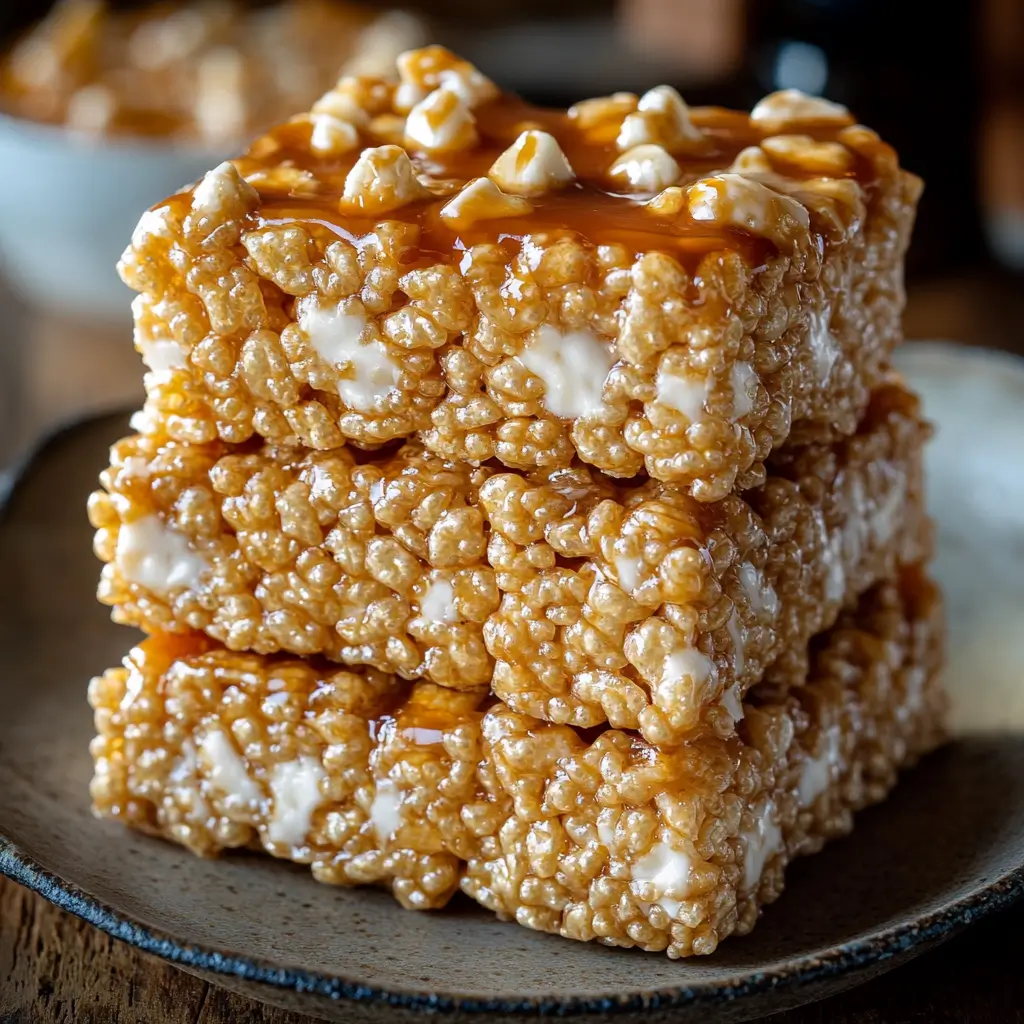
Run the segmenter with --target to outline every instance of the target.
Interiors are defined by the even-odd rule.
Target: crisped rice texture
[[[608,729],[589,739],[567,726],[548,725],[511,711],[480,692],[455,692],[426,683],[406,684],[370,669],[357,674],[327,664],[232,653],[198,636],[152,638],[91,684],[89,698],[95,712],[93,800],[96,813],[178,841],[200,854],[260,845],[273,855],[311,865],[315,878],[335,884],[385,884],[409,908],[441,907],[459,886],[482,905],[532,928],[682,956],[711,952],[726,935],[751,929],[761,905],[777,897],[787,861],[850,829],[852,811],[886,796],[899,770],[941,740],[944,699],[937,681],[942,634],[938,596],[917,570],[909,569],[895,582],[878,587],[814,646],[812,679],[780,700],[751,695],[737,733],[723,739],[708,729],[671,753],[649,746],[637,734]]]
[[[555,726],[539,731],[535,721],[506,709],[493,709],[484,720],[485,743],[495,772],[515,808],[499,832],[500,855],[470,861],[461,888],[485,906],[524,925],[576,939],[668,952],[671,958],[712,952],[724,936],[751,930],[762,906],[780,895],[785,867],[794,856],[819,850],[825,841],[852,829],[852,812],[884,798],[896,781],[897,771],[941,742],[946,699],[938,681],[942,655],[941,607],[935,590],[915,572],[905,573],[900,583],[881,585],[812,646],[813,671],[806,686],[793,686],[782,700],[751,694],[737,735],[724,739],[707,733],[670,752],[649,746],[633,734],[609,729],[589,743],[573,730]]]
[[[764,486],[705,504],[658,480],[618,487],[584,466],[522,474],[447,462],[411,442],[393,456],[355,459],[350,448],[324,453],[273,445],[237,454],[220,442],[190,446],[139,435],[113,446],[112,464],[91,504],[97,552],[106,563],[99,592],[118,620],[156,632],[200,630],[232,649],[317,655],[461,688],[489,685],[516,711],[559,723],[639,729],[651,743],[674,744],[709,715],[725,733],[743,693],[781,656],[789,677],[798,677],[808,638],[833,623],[841,607],[891,572],[897,561],[914,562],[927,555],[931,533],[922,509],[920,453],[926,432],[913,397],[894,379],[878,390],[857,435],[834,444],[782,449]]]
[[[921,182],[900,169],[895,152],[839,108],[809,114],[795,106],[772,117],[686,107],[672,89],[592,101],[565,113],[535,109],[497,92],[476,70],[434,46],[400,62],[401,81],[345,78],[309,112],[256,142],[248,153],[145,213],[119,266],[122,277],[135,291],[136,344],[149,366],[147,411],[138,424],[177,441],[241,443],[252,436],[324,450],[350,443],[366,448],[419,434],[429,449],[451,460],[498,461],[522,471],[566,467],[576,457],[614,477],[632,477],[642,469],[705,502],[763,482],[766,455],[789,437],[852,433],[901,331],[902,268]],[[685,134],[615,154],[641,121],[658,135],[650,103],[668,103]],[[408,105],[444,103],[461,128],[444,143]],[[536,156],[535,179],[515,181],[523,140]],[[649,177],[652,151],[668,176]],[[628,183],[614,177],[625,159]]]
[[[90,693],[98,735],[91,746],[96,765],[91,791],[97,813],[170,838],[205,856],[233,847],[262,847],[272,855],[311,865],[314,877],[329,884],[387,884],[404,906],[420,909],[444,905],[458,886],[462,861],[481,852],[481,838],[496,833],[502,806],[489,800],[475,777],[482,754],[479,724],[481,693],[457,693],[424,683],[414,687],[371,669],[356,673],[328,665],[229,652],[196,635],[152,637],[130,653],[123,666],[93,680]]]
[[[478,493],[487,471],[444,461],[412,443],[395,456],[360,465],[347,447],[327,453],[270,446],[248,454],[231,453],[224,444],[157,446],[149,436],[138,435],[116,444],[103,481],[109,492],[94,495],[89,511],[98,530],[95,549],[107,564],[100,586],[100,599],[115,606],[115,618],[152,631],[202,630],[232,649],[329,656],[459,688],[490,684],[493,664],[483,642],[482,626],[499,602],[496,576],[486,559],[487,533]],[[135,548],[170,553],[158,564],[145,563]],[[193,558],[196,572],[181,568]]]
[[[638,729],[651,744],[672,745],[710,716],[723,733],[730,730],[738,699],[782,658],[781,675],[792,681],[806,673],[806,645],[811,636],[833,625],[842,607],[893,572],[898,561],[916,562],[929,556],[932,530],[923,507],[921,448],[927,431],[917,416],[917,400],[894,382],[876,392],[858,435],[835,444],[783,450],[762,488],[709,505],[692,502],[652,481],[621,503],[598,502],[569,536],[580,548],[558,549],[562,534],[549,529],[547,538],[559,556],[586,555],[582,565],[561,557],[518,585],[499,570],[502,604],[483,627],[489,651],[496,657],[493,689],[514,711],[588,728],[607,721],[617,728]],[[503,566],[494,552],[509,549],[503,538],[491,542],[492,565]],[[530,547],[506,560],[514,572]]]

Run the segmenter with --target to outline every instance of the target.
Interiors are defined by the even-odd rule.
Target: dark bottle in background
[[[619,0],[614,11],[618,27],[615,46],[600,51],[575,12],[570,19],[553,7],[555,17],[578,26],[573,46],[565,45],[574,33],[562,28],[558,49],[564,74],[528,77],[518,69],[541,49],[527,47],[509,70],[509,83],[535,100],[561,106],[581,98],[592,85],[571,69],[580,64],[603,68],[608,81],[603,87],[639,90],[665,80],[677,86],[691,105],[714,104],[748,108],[767,92],[790,86],[840,102],[897,148],[903,165],[927,181],[907,270],[914,274],[956,273],[986,260],[979,178],[981,128],[984,116],[981,64],[985,4],[959,0],[933,5],[892,0]],[[550,23],[520,9],[512,19],[521,33],[527,21],[538,39],[543,39]],[[1020,5],[1021,0],[984,0],[986,4]],[[607,10],[607,3],[594,3],[592,18]],[[709,51],[695,56],[695,47]]]
[[[981,225],[978,168],[982,97],[979,69],[981,4],[959,0],[933,5],[886,0],[751,0],[749,10],[746,80],[752,91],[748,100],[770,89],[793,86],[820,93],[849,107],[858,119],[876,130],[897,148],[903,165],[925,178],[926,185],[907,269],[912,274],[956,272],[984,259],[985,249]]]

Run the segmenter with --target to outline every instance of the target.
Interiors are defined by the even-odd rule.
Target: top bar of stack
[[[668,87],[586,101],[562,114],[535,108],[501,93],[480,72],[438,46],[402,55],[398,80],[345,78],[312,108],[144,215],[121,264],[122,278],[135,289],[136,343],[148,365],[146,411],[135,423],[159,442],[240,443],[252,438],[325,450],[349,444],[366,450],[411,437],[445,459],[546,472],[581,461],[615,478],[647,475],[708,502],[764,482],[767,455],[786,440],[828,441],[853,433],[900,337],[902,265],[921,183],[899,168],[895,152],[839,106],[790,91],[768,96],[749,114],[688,106]]]

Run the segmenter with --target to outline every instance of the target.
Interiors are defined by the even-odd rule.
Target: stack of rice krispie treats
[[[943,738],[941,601],[924,568],[933,540],[923,501],[921,449],[929,434],[915,397],[888,365],[901,333],[903,262],[921,186],[879,137],[834,103],[788,91],[767,96],[749,113],[689,107],[672,87],[587,100],[562,113],[525,105],[440,46],[402,54],[393,78],[344,78],[313,107],[143,215],[120,269],[135,298],[135,342],[149,370],[134,435],[116,444],[90,510],[103,571],[99,598],[149,637],[92,685],[96,811],[208,854],[246,846],[308,865],[321,882],[387,886],[407,908],[441,908],[459,889],[493,912],[544,932],[684,956],[711,952],[725,935],[746,932],[780,891],[786,864],[850,829],[853,812],[886,796],[900,770]]]

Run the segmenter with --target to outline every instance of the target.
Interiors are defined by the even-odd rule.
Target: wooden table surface
[[[109,1022],[265,1022],[269,1024],[298,1024],[311,1018],[278,1011],[207,984],[103,934],[11,882],[0,877],[0,1024],[105,1024]],[[1024,907],[1016,907],[974,927],[946,945],[849,993],[771,1019],[781,1024],[1024,1024],[1024,974],[1019,964],[1024,928]],[[132,352],[127,331],[86,328],[50,317],[30,315],[0,293],[0,469],[42,429],[80,413],[136,402],[140,391],[140,365]],[[981,277],[937,282],[912,288],[906,323],[908,337],[952,339],[1024,352],[1024,283],[1020,279]]]

